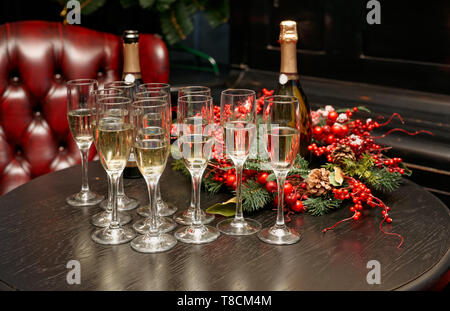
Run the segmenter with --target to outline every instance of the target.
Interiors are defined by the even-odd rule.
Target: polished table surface
[[[80,189],[81,166],[77,166],[39,177],[0,198],[0,290],[373,290],[420,289],[428,287],[449,269],[450,223],[449,209],[435,197],[407,180],[397,192],[384,197],[386,203],[392,207],[393,224],[384,224],[385,230],[400,233],[405,237],[405,244],[398,250],[399,238],[379,232],[380,209],[365,210],[359,222],[347,222],[324,234],[321,230],[350,215],[347,207],[321,217],[299,214],[288,224],[297,228],[304,235],[299,243],[288,246],[274,246],[259,241],[256,235],[244,237],[221,236],[211,244],[191,245],[180,243],[168,252],[156,254],[143,254],[133,251],[129,245],[106,246],[95,244],[89,237],[94,228],[90,223],[90,217],[99,211],[99,207],[76,208],[67,205],[64,198]],[[171,169],[169,163],[161,180],[163,198],[181,209],[186,208],[190,199],[190,179]],[[97,160],[89,164],[90,187],[101,194],[106,192],[106,174]],[[148,198],[143,179],[125,180],[125,193],[147,204]],[[79,260],[81,267],[81,284],[69,285],[65,279],[69,270],[66,266],[69,260]],[[367,263],[371,260],[379,260],[381,267],[381,284],[368,284],[366,277],[369,271]],[[252,216],[267,226],[274,224],[275,211],[267,209]],[[225,193],[210,197],[202,192],[203,209],[230,196]],[[134,220],[141,218],[132,210]],[[220,215],[213,224],[224,218]]]

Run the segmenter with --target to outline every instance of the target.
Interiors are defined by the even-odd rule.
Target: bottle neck
[[[125,78],[126,75],[130,74],[134,75],[135,79],[139,79],[141,78],[141,74],[139,56],[139,43],[135,42],[137,43],[124,43],[123,47],[124,59],[123,76],[121,77]]]
[[[296,42],[291,41],[289,42],[281,42],[281,60],[280,73],[287,75],[290,79],[291,75],[293,77],[298,76],[297,65],[297,57]]]

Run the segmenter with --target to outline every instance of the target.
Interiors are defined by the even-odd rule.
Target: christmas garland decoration
[[[403,244],[403,237],[397,233],[385,232],[382,227],[383,222],[392,223],[392,219],[389,215],[390,207],[372,193],[385,193],[395,191],[401,184],[403,175],[409,176],[413,173],[403,164],[401,157],[389,158],[383,152],[391,148],[378,145],[375,140],[386,136],[395,131],[401,131],[409,135],[416,135],[420,133],[433,134],[427,131],[418,131],[411,133],[401,129],[393,129],[378,137],[371,135],[372,131],[387,125],[397,116],[403,124],[402,117],[395,112],[387,122],[380,123],[371,119],[364,120],[351,118],[360,111],[371,112],[362,106],[350,109],[336,110],[331,106],[311,112],[313,128],[313,139],[307,150],[322,163],[318,168],[310,168],[310,163],[298,154],[292,168],[287,177],[284,189],[284,203],[287,221],[290,214],[305,212],[315,216],[321,216],[341,207],[345,201],[354,202],[349,208],[353,215],[322,231],[324,232],[333,229],[342,222],[352,220],[357,221],[362,215],[361,211],[365,205],[371,208],[380,207],[382,218],[379,229],[384,233],[397,236],[402,239],[398,247]],[[260,158],[246,160],[244,167],[242,190],[242,203],[244,212],[255,212],[271,204],[277,207],[278,201],[276,180],[274,174],[264,166]],[[232,162],[222,158],[220,154],[214,153],[214,158],[209,165],[203,179],[203,186],[206,192],[212,195],[225,188],[235,192],[236,186],[236,177]],[[211,206],[206,212],[229,216],[234,214],[235,200]],[[265,98],[272,95],[273,91],[264,90],[257,102],[257,114],[261,112]],[[189,176],[182,160],[175,160],[172,165],[174,170],[182,171]],[[214,106],[215,123],[220,123],[220,107]]]

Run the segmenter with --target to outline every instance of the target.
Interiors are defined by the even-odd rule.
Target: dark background
[[[201,13],[194,16],[194,32],[182,43],[211,55],[226,70],[230,64],[244,64],[252,68],[277,71],[279,66],[279,45],[277,41],[279,30],[279,22],[284,19],[293,19],[299,22],[300,41],[298,46],[300,57],[300,72],[305,75],[379,84],[404,88],[450,94],[450,0],[413,1],[409,0],[381,1],[381,25],[368,25],[366,21],[367,9],[367,0],[249,0],[243,1],[231,0],[231,18],[229,23],[212,30]],[[123,30],[133,28],[142,32],[161,33],[157,14],[135,7],[123,9],[118,0],[111,0],[93,14],[82,16],[81,26],[117,34],[121,34]],[[0,5],[0,23],[34,19],[61,21],[60,13],[61,7],[56,1],[20,1],[2,1]],[[185,61],[202,62],[186,55],[171,51],[172,61]]]

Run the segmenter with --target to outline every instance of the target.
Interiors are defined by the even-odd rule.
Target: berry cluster
[[[391,159],[383,157],[383,155],[379,154],[381,155],[373,155],[372,157],[374,160],[375,166],[380,167],[385,166],[391,174],[392,173],[397,172],[403,175],[405,172],[404,168],[399,167],[399,164],[402,163],[402,159],[398,157],[392,158]]]
[[[305,212],[305,208],[303,204],[302,199],[306,199],[307,197],[306,195],[302,195],[300,189],[289,182],[285,182],[284,189],[284,205],[288,206],[292,211],[297,212]],[[265,188],[269,193],[273,194],[277,192],[277,182],[273,181],[268,181],[267,179],[270,174],[266,172],[262,172],[258,174],[257,173],[256,178],[257,182],[265,186]],[[273,203],[276,207],[278,204],[278,195],[275,195]],[[306,189],[306,183],[304,187]]]

